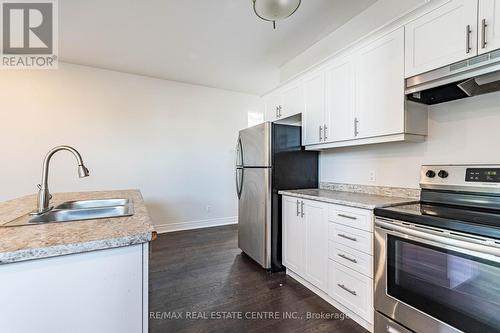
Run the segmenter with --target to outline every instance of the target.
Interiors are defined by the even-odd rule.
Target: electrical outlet
[[[368,178],[370,182],[375,182],[376,180],[376,174],[375,170],[371,170],[370,169]]]

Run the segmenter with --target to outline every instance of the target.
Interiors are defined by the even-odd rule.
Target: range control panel
[[[500,168],[466,168],[466,174],[465,181],[470,182],[479,182],[496,183],[500,183]]]
[[[425,165],[421,167],[420,183],[420,187],[423,188],[449,190],[458,190],[488,192],[500,192],[500,165],[480,165]]]

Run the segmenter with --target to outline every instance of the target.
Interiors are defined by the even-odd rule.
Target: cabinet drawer
[[[330,296],[370,323],[373,323],[373,316],[374,312],[373,307],[373,280],[332,260],[329,260],[329,288]]]
[[[373,231],[372,211],[363,209],[359,209],[345,206],[340,206],[334,205],[329,207],[329,221],[371,232]]]
[[[340,244],[336,244],[329,240],[329,258],[360,273],[361,273],[368,277],[373,278],[373,257],[370,255],[356,250]]]
[[[368,254],[373,256],[373,233],[349,227],[335,223],[329,223],[329,240],[333,241],[335,244],[339,244],[344,245],[357,250]]]

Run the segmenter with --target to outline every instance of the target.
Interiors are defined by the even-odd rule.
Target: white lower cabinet
[[[332,260],[329,260],[329,269],[328,273],[329,277],[329,289],[328,294],[333,298],[345,306],[350,310],[367,321],[368,322],[373,323],[373,280],[366,276],[344,266]]]
[[[51,333],[55,332],[94,333],[148,333],[148,266],[149,244],[143,244],[47,258],[0,265],[0,332],[33,333]]]
[[[347,267],[352,269],[368,277],[373,278],[373,258],[370,254],[364,253],[353,248],[339,244],[337,244],[333,241],[329,241],[329,259],[336,261],[342,264]]]
[[[282,199],[283,215],[282,224],[283,248],[283,263],[287,270],[287,274],[291,275],[336,307],[350,315],[351,318],[368,330],[373,331],[374,316],[373,303],[373,212],[369,210],[338,205],[284,195]]]
[[[282,255],[284,265],[290,270],[300,275],[307,281],[326,292],[328,287],[327,278],[328,246],[328,217],[327,204],[321,202],[285,196],[283,196],[283,229],[283,251]]]
[[[328,241],[328,221],[327,217],[328,211],[325,203],[314,201],[304,200],[304,207],[305,239],[305,268],[304,266],[305,279],[323,290],[327,290],[327,275]]]
[[[293,197],[283,196],[282,203],[282,209],[283,221],[287,222],[282,224],[282,253],[283,263],[290,269],[294,271],[300,271],[304,265],[304,234],[305,226],[300,215],[301,213],[301,200]]]

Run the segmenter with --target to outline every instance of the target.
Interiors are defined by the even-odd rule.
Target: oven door
[[[413,331],[425,333],[440,332],[500,332],[500,244],[493,241],[438,229],[401,223],[401,222],[377,218],[375,230],[375,309],[379,312]]]

